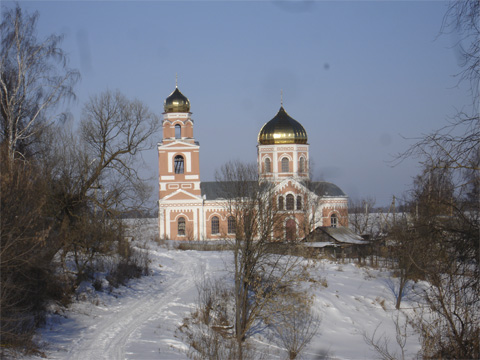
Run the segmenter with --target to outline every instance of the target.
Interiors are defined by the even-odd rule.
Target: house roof
[[[316,235],[325,235],[328,239],[337,243],[348,244],[367,244],[368,242],[348,228],[346,227],[332,227],[322,226],[318,227],[308,235],[305,239],[307,241],[315,239]]]

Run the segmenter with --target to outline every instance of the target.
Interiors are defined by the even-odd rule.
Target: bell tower
[[[163,139],[158,145],[159,167],[159,199],[180,200],[186,200],[198,197],[199,199],[201,194],[200,185],[199,150],[199,143],[194,139],[193,132],[194,120],[191,118],[190,105],[188,98],[184,96],[176,86],[175,90],[167,97],[164,103],[163,124]]]

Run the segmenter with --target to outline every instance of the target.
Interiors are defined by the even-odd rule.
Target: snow
[[[306,247],[317,248],[321,248],[325,247],[332,246],[336,247],[338,245],[332,242],[305,242],[303,245]]]
[[[48,359],[186,359],[189,348],[178,329],[195,304],[197,296],[197,285],[203,276],[224,279],[232,256],[230,252],[183,251],[171,246],[161,246],[147,238],[151,264],[151,275],[132,280],[128,284],[113,291],[95,292],[93,288],[65,311],[56,310],[49,315],[46,326],[38,331],[37,340],[45,345],[44,352]],[[390,341],[390,349],[396,350],[394,317],[398,314],[394,307],[394,296],[388,285],[389,272],[365,267],[359,267],[352,263],[343,264],[320,259],[316,270],[320,283],[309,285],[309,291],[315,295],[314,306],[322,321],[319,331],[304,354],[305,359],[314,359],[326,352],[335,359],[370,359],[376,357],[374,351],[365,343],[363,334],[372,335],[377,328],[376,337],[384,334]],[[420,348],[417,337],[409,327],[405,358],[412,358]],[[412,310],[415,304],[407,299],[402,303],[401,319]],[[272,352],[269,358],[285,358],[284,354],[278,355],[277,346],[272,346]],[[155,228],[150,225],[148,233]]]

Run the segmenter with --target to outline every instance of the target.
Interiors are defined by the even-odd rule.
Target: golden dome
[[[300,123],[289,116],[282,105],[275,117],[265,124],[260,131],[258,137],[258,141],[260,145],[277,144],[307,144],[307,133]]]
[[[185,97],[179,90],[177,86],[176,89],[165,99],[164,104],[164,109],[165,113],[182,112],[190,112],[190,103],[187,97]]]

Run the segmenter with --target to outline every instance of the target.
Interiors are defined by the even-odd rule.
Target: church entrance
[[[286,240],[288,241],[292,241],[296,240],[296,223],[294,219],[288,219],[286,222],[285,228],[286,230]]]

